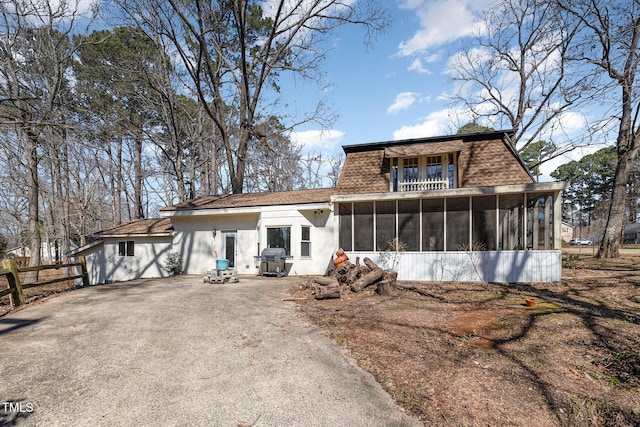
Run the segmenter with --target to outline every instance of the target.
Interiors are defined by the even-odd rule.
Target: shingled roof
[[[513,132],[510,130],[496,131],[381,142],[343,146],[346,156],[343,169],[335,191],[336,195],[389,192],[390,183],[390,158],[453,152],[460,153],[458,160],[458,184],[460,188],[532,183],[533,179],[527,169],[525,164],[511,145],[509,138]]]
[[[218,196],[204,196],[191,201],[187,201],[161,209],[162,212],[180,211],[189,210],[216,209],[284,205],[298,204],[325,203],[329,202],[334,190],[333,188],[324,188],[322,189],[298,190],[277,192],[234,194]]]
[[[136,220],[97,232],[96,235],[102,237],[124,235],[143,235],[166,234],[173,231],[173,226],[168,218],[156,218],[152,219],[148,219]]]

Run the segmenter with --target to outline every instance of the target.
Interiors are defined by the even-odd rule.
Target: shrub
[[[172,252],[167,255],[165,262],[165,269],[169,274],[174,275],[180,275],[183,271],[183,260],[181,256],[178,252]]]

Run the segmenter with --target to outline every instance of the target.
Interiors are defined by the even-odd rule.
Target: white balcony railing
[[[425,180],[409,180],[399,183],[399,190],[403,192],[410,191],[425,191],[447,189],[449,188],[449,179],[427,179]]]

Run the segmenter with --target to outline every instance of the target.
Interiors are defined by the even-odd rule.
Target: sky
[[[490,1],[486,0],[397,0],[388,2],[393,21],[387,31],[379,36],[372,46],[366,47],[363,42],[363,29],[352,26],[343,28],[337,33],[323,68],[330,83],[328,89],[322,91],[310,85],[305,85],[297,81],[283,82],[282,91],[293,91],[298,99],[313,102],[324,97],[339,116],[329,129],[323,130],[318,125],[308,124],[295,130],[291,136],[293,140],[302,145],[304,153],[342,153],[342,145],[365,143],[453,134],[462,125],[472,120],[448,102],[446,94],[454,89],[446,73],[448,59],[459,51],[463,43],[471,40],[470,36],[481,29],[483,13]],[[563,157],[541,168],[548,181],[548,174],[569,158]],[[587,153],[581,151],[571,155],[578,158]],[[576,123],[581,121],[583,115],[579,114]]]

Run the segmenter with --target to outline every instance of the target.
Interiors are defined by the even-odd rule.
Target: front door
[[[237,234],[236,231],[224,231],[223,234],[223,258],[229,260],[229,267],[231,268],[235,267],[236,243],[236,238]]]

